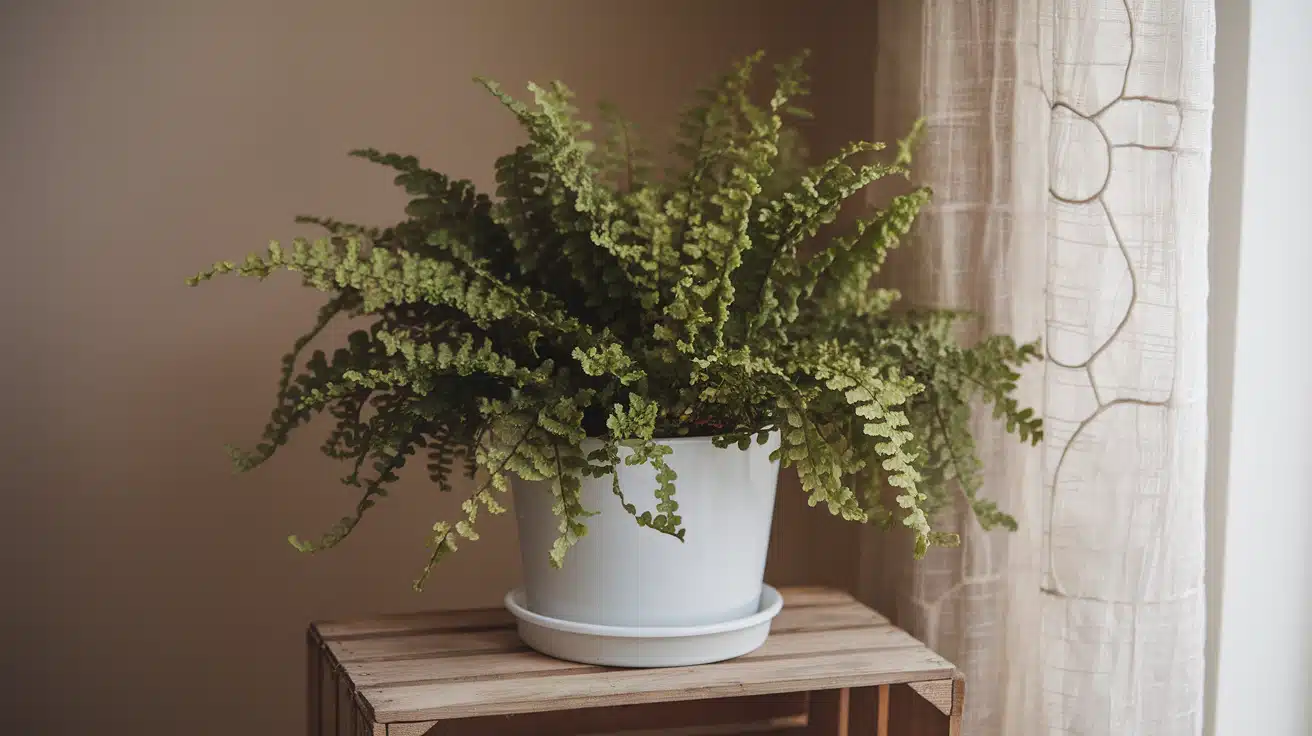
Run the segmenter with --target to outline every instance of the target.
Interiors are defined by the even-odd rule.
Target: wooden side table
[[[503,609],[408,614],[312,625],[308,632],[308,720],[310,736],[545,736],[587,734],[698,734],[765,733],[919,736],[959,736],[964,693],[963,680],[953,665],[845,593],[817,588],[783,589],[785,604],[764,647],[730,662],[664,669],[621,669],[564,662],[534,652],[520,643],[513,618]]]

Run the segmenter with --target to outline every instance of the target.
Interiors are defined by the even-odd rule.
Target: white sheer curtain
[[[937,550],[917,566],[899,561],[903,541],[870,536],[863,541],[862,594],[954,661],[967,673],[966,734],[1193,735],[1201,730],[1203,678],[1203,507],[1207,221],[1214,24],[1210,0],[880,0],[875,135],[892,139],[923,115],[929,126],[917,173],[936,190],[935,203],[919,228],[918,246],[902,256],[895,275],[914,301],[976,310],[982,329],[1044,339],[1049,361],[1026,377],[1023,392],[1044,413],[1048,434],[1040,449],[1021,448],[985,418],[977,423],[989,494],[1015,513],[1023,526],[1020,534],[982,533],[963,509],[954,520],[965,541],[960,550]]]

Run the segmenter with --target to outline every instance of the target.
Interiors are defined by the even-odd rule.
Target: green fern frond
[[[1042,357],[1040,346],[995,334],[974,341],[966,315],[944,310],[893,309],[899,291],[871,286],[890,250],[906,240],[932,193],[911,187],[831,238],[827,226],[875,180],[908,177],[922,122],[889,153],[878,143],[855,142],[810,166],[798,123],[810,116],[798,103],[810,91],[802,54],[774,65],[774,90],[758,99],[753,78],[765,55],[747,56],[703,92],[679,120],[670,170],[659,175],[631,123],[604,107],[599,147],[564,84],[530,85],[524,102],[487,80],[479,80],[524,128],[528,140],[496,161],[494,193],[425,167],[415,157],[366,148],[351,155],[392,169],[409,200],[399,221],[383,228],[303,215],[297,221],[325,228],[326,238],[275,243],[241,261],[219,261],[187,281],[193,285],[227,274],[259,279],[287,270],[330,298],[283,361],[273,411],[255,448],[232,452],[238,471],[262,465],[315,415],[328,414],[333,423],[321,451],[347,465],[343,482],[361,493],[353,510],[317,540],[292,542],[308,552],[332,548],[350,535],[414,455],[423,454],[429,478],[440,491],[454,492],[457,472],[476,481],[458,516],[433,523],[428,558],[415,587],[458,545],[478,539],[481,519],[506,510],[500,499],[514,477],[549,485],[560,532],[548,555],[557,566],[587,532],[584,483],[607,483],[637,525],[684,540],[671,437],[708,436],[717,448],[745,448],[779,434],[775,460],[796,471],[810,503],[848,520],[909,528],[919,557],[929,546],[955,544],[958,536],[933,529],[933,514],[963,498],[984,528],[1015,528],[1016,522],[988,497],[970,428],[976,408],[987,406],[1005,429],[1031,445],[1042,441],[1042,421],[1020,401],[1022,369]],[[332,351],[301,355],[343,318],[369,320]],[[620,488],[620,470],[645,465],[654,469],[654,489]]]

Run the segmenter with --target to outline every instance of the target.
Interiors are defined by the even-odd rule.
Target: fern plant
[[[565,85],[531,86],[532,104],[515,99],[491,81],[479,80],[526,129],[529,141],[497,160],[495,197],[420,165],[414,157],[363,149],[351,154],[397,170],[396,183],[412,197],[402,221],[385,228],[307,217],[328,235],[216,265],[189,280],[193,285],[228,272],[260,279],[289,270],[329,297],[312,328],[285,356],[274,409],[258,445],[232,454],[238,470],[251,470],[271,458],[296,428],[325,411],[336,422],[322,452],[350,464],[343,482],[360,490],[355,509],[318,540],[290,539],[303,552],[327,549],[346,539],[412,459],[425,458],[433,483],[449,493],[456,473],[478,479],[458,518],[433,525],[430,557],[415,587],[462,540],[476,540],[480,514],[498,514],[510,476],[550,481],[561,531],[550,557],[556,566],[587,529],[580,491],[582,478],[612,476],[618,463],[650,463],[658,470],[654,509],[630,488],[613,488],[638,525],[683,539],[675,476],[659,438],[707,434],[722,448],[782,435],[776,458],[796,471],[810,502],[852,521],[905,526],[914,533],[914,555],[958,539],[932,530],[928,517],[957,493],[965,494],[982,526],[1015,528],[1015,520],[978,495],[978,463],[968,427],[972,403],[982,399],[1020,440],[1039,442],[1041,421],[1014,399],[1019,366],[1040,356],[1039,346],[997,335],[967,346],[953,337],[960,313],[937,310],[895,310],[898,292],[870,284],[931,195],[926,188],[911,189],[830,239],[814,242],[845,202],[882,176],[908,177],[915,131],[883,162],[870,157],[881,144],[854,142],[817,166],[804,166],[796,124],[808,114],[794,102],[808,91],[802,55],[776,66],[774,95],[759,103],[748,93],[760,53],[741,61],[683,115],[674,152],[682,165],[658,175],[630,125],[606,109],[599,144],[590,142]],[[331,322],[342,317],[373,320],[330,354],[315,351],[301,367],[302,351]],[[589,437],[601,447],[584,452]]]

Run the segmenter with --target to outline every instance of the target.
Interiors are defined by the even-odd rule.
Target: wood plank
[[[831,588],[802,586],[793,586],[779,589],[784,601],[784,605],[796,607],[847,604],[856,602],[855,598],[849,593]]]
[[[353,670],[352,663],[364,661],[415,658],[438,655],[449,656],[499,652],[525,652],[529,650],[521,641],[516,630],[511,628],[500,630],[411,636],[390,638],[370,638],[328,641],[328,648],[342,664]]]
[[[844,592],[821,588],[786,588],[784,610],[773,624],[770,638],[761,649],[730,662],[695,667],[648,670],[615,669],[565,662],[531,652],[518,638],[513,618],[503,609],[411,613],[313,625],[307,633],[307,733],[317,736],[413,736],[446,734],[456,724],[499,723],[503,734],[507,723],[528,723],[527,712],[577,725],[577,718],[559,712],[584,707],[597,718],[618,708],[656,708],[664,713],[683,700],[694,713],[716,699],[760,697],[816,690],[831,691],[822,698],[838,698],[847,713],[840,722],[853,733],[904,734],[959,733],[965,685],[950,664]],[[798,715],[746,722],[677,726],[645,717],[630,725],[650,734],[756,733],[799,726]],[[523,733],[551,733],[536,725]]]
[[[349,679],[339,671],[335,679],[336,691],[335,736],[347,736],[352,733],[352,728],[354,711],[352,694]]]
[[[962,729],[966,683],[964,676],[960,673],[956,673],[954,677],[954,688],[953,703],[950,718],[949,736],[962,736]]]
[[[772,623],[771,634],[802,630],[820,630],[890,625],[889,619],[857,602],[838,605],[812,607],[784,608]]]
[[[954,680],[950,679],[910,683],[911,688],[946,715],[952,714],[954,691]]]
[[[527,652],[513,627],[496,630],[481,630],[338,639],[328,641],[327,646],[334,656],[353,673],[357,668],[350,665],[356,662],[425,657],[435,655],[469,654],[491,652]],[[771,635],[802,631],[849,629],[887,625],[886,618],[857,603],[818,607],[784,608],[771,625]]]
[[[625,731],[605,736],[801,736],[804,732],[807,722],[805,714],[792,717],[752,723],[710,726],[696,726],[674,729],[647,729],[636,731]]]
[[[721,733],[776,729],[804,724],[807,710],[807,698],[805,692],[763,696],[622,706],[450,720],[437,722],[426,736],[577,736],[619,733]]]
[[[496,680],[514,677],[535,677],[603,672],[611,668],[570,662],[553,658],[533,651],[509,653],[491,653],[474,656],[371,661],[352,664],[351,674],[353,681],[362,689],[401,685],[424,684],[440,687],[447,683],[477,680]]]
[[[384,615],[373,618],[330,622],[317,622],[312,626],[325,641],[385,635],[398,635],[506,627],[514,626],[515,619],[508,610],[501,608],[448,611],[431,611]]]
[[[843,688],[810,692],[807,726],[804,732],[808,736],[849,736],[850,689]]]
[[[383,725],[374,725],[374,736],[427,736],[438,723],[434,721],[413,723],[395,723]]]
[[[890,706],[890,697],[891,685],[882,685],[878,687],[877,720],[875,732],[877,736],[889,736]]]
[[[514,624],[514,617],[502,607],[446,611],[423,611],[382,615],[368,618],[313,623],[312,627],[324,641],[372,636],[435,633],[470,629],[508,627]],[[781,589],[786,607],[806,607],[851,604],[857,602],[850,594],[829,588],[800,586]]]
[[[956,670],[945,660],[925,648],[901,648],[871,652],[846,652],[813,657],[774,659],[739,659],[711,665],[650,670],[608,670],[603,672],[549,677],[454,682],[437,687],[425,684],[362,689],[377,722],[434,720],[652,702],[664,702],[879,685],[951,677]]]
[[[425,683],[439,685],[448,682],[542,676],[548,674],[580,674],[605,671],[609,668],[568,662],[530,651],[521,653],[494,653],[477,656],[425,658],[354,663],[350,671],[352,680],[357,688],[365,689],[394,685]],[[857,650],[870,650],[903,648],[918,648],[923,646],[907,633],[890,625],[856,630],[807,631],[771,635],[762,647],[739,658],[744,660],[839,653]]]
[[[611,736],[800,736],[806,725],[806,715],[800,715],[743,724],[729,724],[675,728],[628,730],[620,732],[611,732]],[[462,719],[455,721],[439,722],[435,721],[410,723],[376,724],[367,736],[434,736],[445,732],[436,729],[445,723],[456,724],[467,724],[479,719]],[[529,730],[511,734],[531,734],[535,736],[576,736],[577,732],[571,726],[561,731],[540,730],[531,721],[550,714],[528,714],[509,718],[523,717],[529,720]],[[484,732],[474,731],[473,736],[485,733],[500,736],[505,732],[498,730]],[[470,732],[458,730],[450,733],[468,736]],[[564,713],[571,716],[576,710]]]

